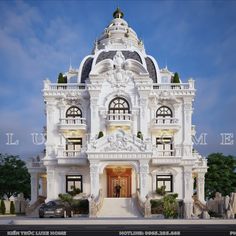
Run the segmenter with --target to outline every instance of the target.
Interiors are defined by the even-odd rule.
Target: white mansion
[[[96,42],[92,54],[85,57],[82,61],[78,69],[71,69],[63,75],[67,77],[67,83],[52,83],[48,80],[44,81],[43,94],[46,106],[47,127],[46,132],[46,154],[42,159],[28,163],[28,168],[31,175],[31,204],[35,203],[40,195],[44,195],[47,201],[58,198],[58,194],[71,191],[72,186],[78,188],[93,201],[94,205],[102,203],[101,198],[114,198],[114,186],[118,183],[121,187],[121,198],[138,198],[140,204],[145,203],[147,195],[155,198],[156,189],[164,185],[167,193],[178,193],[178,199],[182,199],[184,203],[185,218],[190,218],[193,210],[194,178],[196,182],[196,195],[199,201],[204,203],[204,176],[207,171],[207,162],[193,148],[192,136],[194,135],[195,129],[192,123],[193,102],[195,95],[194,79],[189,79],[187,83],[173,83],[174,74],[166,68],[160,69],[155,59],[146,53],[143,44],[134,31],[123,18],[123,14],[118,8],[113,15],[113,19]]]

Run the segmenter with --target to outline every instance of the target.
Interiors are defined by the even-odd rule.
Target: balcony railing
[[[133,115],[129,114],[108,114],[108,120],[111,121],[131,121],[131,116]]]
[[[155,83],[157,84],[153,84],[153,89],[158,90],[178,90],[182,89],[186,90],[190,89],[190,84],[188,83],[177,83],[163,84]]]
[[[175,130],[177,131],[180,127],[179,120],[176,118],[154,118],[151,123],[152,128],[155,129],[170,129]]]
[[[50,90],[54,91],[59,90],[83,90],[87,87],[86,86],[85,84],[69,83],[47,83],[44,85],[44,89],[46,90]]]
[[[154,121],[155,124],[162,124],[160,125],[165,124],[178,124],[178,119],[176,118],[155,118]]]
[[[86,130],[86,119],[84,118],[62,118],[64,119],[60,119],[59,126],[60,129],[63,130],[72,130],[77,129]]]
[[[166,157],[175,156],[175,150],[160,150],[156,149],[154,150],[155,156],[162,157]]]
[[[81,150],[64,150],[63,152],[63,156],[68,157],[77,157],[81,154]]]
[[[85,126],[86,122],[86,119],[84,118],[62,118],[64,119],[60,119],[60,124],[63,125],[77,125],[84,124]]]

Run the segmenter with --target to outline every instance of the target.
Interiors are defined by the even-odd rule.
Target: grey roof
[[[154,83],[157,83],[157,75],[155,66],[151,58],[147,57],[145,59],[147,65],[147,69],[149,73],[150,78],[152,79]]]
[[[89,74],[91,70],[93,59],[94,58],[91,57],[87,58],[83,65],[81,76],[81,83],[85,83],[85,81],[89,76]]]
[[[115,55],[117,51],[110,51],[106,52],[104,51],[102,52],[101,52],[97,58],[96,63],[96,64],[101,61],[107,59],[113,59],[113,58]],[[132,59],[137,61],[141,63],[142,65],[142,61],[138,53],[134,51],[121,51],[125,58],[126,59]]]

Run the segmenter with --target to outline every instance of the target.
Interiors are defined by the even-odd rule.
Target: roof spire
[[[120,9],[118,6],[116,10],[113,14],[113,18],[123,18],[124,14]]]
[[[69,71],[73,70],[72,69],[71,61],[71,57],[70,55],[70,60]]]

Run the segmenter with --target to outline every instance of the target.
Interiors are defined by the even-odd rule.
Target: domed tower
[[[192,213],[193,177],[198,181],[197,194],[198,200],[204,203],[204,175],[207,169],[206,160],[193,150],[192,136],[195,132],[192,123],[193,102],[195,95],[194,81],[190,78],[187,83],[182,83],[177,73],[172,73],[167,67],[160,69],[155,59],[147,54],[142,41],[124,19],[124,12],[117,8],[110,23],[96,41],[92,53],[83,59],[78,69],[70,68],[66,74],[67,80],[61,74],[58,83],[53,84],[48,80],[44,81],[43,93],[46,106],[47,124],[47,130],[46,155],[43,161],[47,177],[47,200],[56,199],[59,193],[71,192],[71,188],[78,188],[87,195],[94,196],[96,200],[103,196],[110,198],[114,198],[114,187],[120,185],[122,190],[115,195],[127,198],[138,195],[140,201],[144,202],[147,194],[154,193],[164,185],[167,193],[178,193],[178,198],[184,200],[185,208],[185,217],[190,218]],[[95,213],[98,206],[90,212]],[[71,83],[75,79],[76,83]]]

